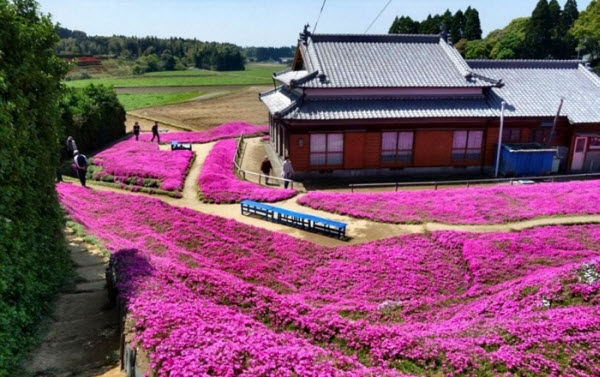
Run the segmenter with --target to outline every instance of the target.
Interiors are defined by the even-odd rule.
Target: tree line
[[[296,47],[294,45],[290,47],[247,47],[243,49],[246,57],[249,61],[265,62],[266,61],[277,61],[282,58],[292,57],[294,56]]]
[[[58,27],[57,30],[60,40],[56,46],[56,54],[61,55],[89,55],[102,56],[135,60],[134,73],[141,73],[155,71],[184,69],[189,66],[194,66],[198,68],[221,71],[244,70],[245,58],[240,47],[227,43],[205,42],[195,39],[144,37],[110,36],[90,36],[81,31],[74,31],[64,28]]]
[[[556,0],[539,0],[530,17],[518,18],[512,21],[504,28],[490,32],[486,37],[482,38],[481,27],[478,10],[470,7],[464,12],[460,10],[453,14],[448,10],[442,15],[428,16],[426,20],[419,22],[405,16],[397,17],[388,31],[394,34],[436,34],[445,31],[449,34],[450,40],[466,58],[517,59],[572,59],[588,55],[594,64],[600,58],[600,0],[593,0],[584,12],[579,12],[576,0],[567,0],[563,8]]]

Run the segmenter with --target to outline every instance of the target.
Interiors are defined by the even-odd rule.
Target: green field
[[[187,101],[207,93],[205,92],[193,91],[191,92],[163,93],[156,93],[122,94],[117,95],[120,102],[124,107],[126,111],[129,111],[149,107],[160,106],[177,103]]]
[[[240,71],[222,72],[194,69],[182,71],[156,72],[146,74],[138,76],[118,77],[107,77],[79,80],[67,81],[66,85],[70,87],[81,88],[91,84],[99,85],[99,84],[116,87],[153,87],[176,86],[207,86],[230,85],[264,85],[273,83],[271,78],[273,72],[283,70],[287,66],[275,64],[248,64],[245,71]]]

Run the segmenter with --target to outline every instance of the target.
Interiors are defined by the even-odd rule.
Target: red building
[[[272,146],[280,157],[289,155],[296,171],[303,174],[331,172],[355,175],[392,173],[396,174],[426,172],[488,172],[493,169],[499,137],[501,102],[506,102],[503,142],[536,142],[557,147],[561,160],[561,170],[569,172],[600,170],[600,79],[579,61],[516,61],[464,60],[456,50],[438,35],[320,35],[304,32],[300,38],[291,70],[273,74],[278,87],[259,96],[270,112],[270,134]],[[548,141],[562,97],[564,101],[552,139]]]

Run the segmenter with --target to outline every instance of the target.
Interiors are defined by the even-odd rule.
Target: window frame
[[[476,129],[472,130],[454,130],[453,134],[453,138],[451,152],[451,162],[456,163],[461,163],[465,164],[477,162],[481,162],[483,155],[483,148],[485,140],[483,135],[485,135],[484,130],[480,129]],[[481,133],[480,142],[478,148],[469,147],[469,143],[471,139],[471,133]],[[466,137],[464,143],[464,147],[455,147],[456,138],[457,132],[466,132]],[[476,149],[479,157],[476,159],[470,159],[468,156],[472,154]],[[456,158],[457,155],[456,151],[462,151],[461,158]]]
[[[396,130],[392,131],[381,131],[381,138],[380,159],[381,165],[409,165],[413,163],[414,159],[415,134],[415,130]],[[384,149],[384,134],[395,134],[395,147],[392,149]],[[410,149],[405,148],[401,148],[400,142],[400,138],[401,134],[410,134],[411,138]],[[385,161],[384,156],[385,152],[392,152],[394,157],[392,161]],[[410,157],[406,160],[400,160],[399,157],[401,153],[405,153],[409,151]]]
[[[342,132],[328,132],[326,133],[316,132],[310,134],[309,141],[310,144],[309,149],[309,162],[311,167],[316,167],[320,168],[324,167],[329,168],[335,167],[339,167],[344,165],[345,142],[345,134]],[[341,137],[342,146],[341,151],[330,151],[330,135],[340,135]],[[325,147],[324,151],[313,151],[314,144],[313,141],[313,136],[322,136],[323,134],[325,137]],[[324,155],[325,164],[313,164],[313,155]],[[339,163],[330,163],[330,155],[341,155],[341,159]]]
[[[521,142],[521,138],[523,133],[521,128],[517,128],[509,127],[510,128],[505,128],[503,129],[502,142],[505,143],[519,143]],[[515,141],[515,139],[513,138],[515,131],[517,136]],[[506,137],[506,133],[508,133],[508,137]]]

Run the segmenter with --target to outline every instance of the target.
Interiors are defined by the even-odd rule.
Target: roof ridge
[[[530,60],[524,59],[498,60],[488,59],[477,59],[473,60],[466,60],[466,62],[472,69],[483,68],[528,68],[532,69],[539,68],[553,68],[576,69],[583,62],[580,60],[566,60],[534,59]]]
[[[585,66],[582,64],[580,64],[578,69],[583,72],[585,76],[586,76],[593,82],[597,85],[600,86],[600,77]]]
[[[438,43],[440,36],[439,34],[311,34],[310,37],[312,41],[317,43],[322,42],[343,42],[345,41],[358,43],[377,42],[405,42]]]
[[[473,72],[471,68],[467,62],[460,54],[457,49],[451,46],[442,39],[441,38],[439,42],[442,47],[442,50],[448,55],[452,62],[457,68],[462,75],[468,80],[473,77],[477,78],[484,81],[491,83],[497,86],[502,86],[502,80],[495,79]]]

